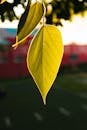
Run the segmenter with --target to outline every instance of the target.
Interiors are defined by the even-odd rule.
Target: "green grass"
[[[87,92],[87,74],[85,73],[80,73],[74,74],[70,73],[72,74],[64,74],[58,77],[57,78],[56,82],[64,89],[69,90],[67,91],[78,92]]]
[[[80,92],[81,91],[87,91],[87,74],[85,73],[78,73],[80,74],[76,73],[78,74],[58,74],[58,75],[54,83],[54,84],[58,84],[60,86],[64,89],[66,89],[70,91]],[[15,79],[4,79],[0,80],[0,87],[2,88],[6,88],[4,89],[10,90],[10,86],[11,88],[14,84],[14,86],[18,86],[20,87],[21,85],[25,85],[25,86],[29,84],[29,85],[32,84],[34,85],[35,84],[31,76],[28,76],[30,77]]]

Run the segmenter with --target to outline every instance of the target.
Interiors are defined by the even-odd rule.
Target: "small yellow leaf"
[[[64,50],[62,42],[61,34],[59,30],[55,26],[51,25],[45,25],[41,27],[41,28],[33,40],[28,51],[27,56],[27,65],[28,69],[32,76],[42,96],[44,104],[46,104],[46,98],[47,94],[49,91],[57,75],[62,58],[63,54],[63,50]]]
[[[41,19],[44,13],[44,8],[43,3],[39,2],[37,2],[30,6],[28,1],[28,4],[24,13],[20,19],[18,26],[17,34],[16,38],[16,42],[13,46],[13,47],[17,47],[19,44],[24,43],[25,40],[33,30],[39,22]]]

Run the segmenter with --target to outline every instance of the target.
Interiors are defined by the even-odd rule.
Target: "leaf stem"
[[[43,5],[44,9],[43,18],[43,22],[42,20],[43,23],[43,27],[45,23],[45,16],[46,10],[44,2],[44,0],[42,0]]]

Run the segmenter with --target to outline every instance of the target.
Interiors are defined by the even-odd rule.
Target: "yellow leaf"
[[[41,19],[44,13],[44,8],[43,3],[39,2],[37,2],[30,6],[28,1],[28,4],[24,13],[20,19],[18,26],[17,34],[16,39],[16,44],[13,45],[13,47],[17,47],[19,44],[24,43],[25,40],[33,30],[39,22]]]
[[[32,76],[42,96],[44,104],[46,104],[46,98],[47,94],[49,91],[57,75],[62,58],[63,54],[63,50],[64,50],[62,42],[61,34],[59,30],[55,26],[51,25],[45,25],[41,27],[41,28],[33,40],[28,51],[27,56],[27,65],[28,69]]]

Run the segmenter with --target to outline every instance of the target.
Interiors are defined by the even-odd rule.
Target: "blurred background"
[[[25,44],[21,45],[15,51],[12,47],[12,44],[14,44],[17,30],[18,23],[21,16],[24,12],[26,8],[27,4],[27,0],[8,0],[0,5],[0,130],[5,129],[10,129],[14,130],[18,129],[45,130],[65,130],[63,129],[71,130],[75,129],[76,130],[83,130],[87,129],[87,35],[87,0],[44,0],[46,8],[46,16],[45,14],[46,23],[56,25],[61,32],[63,39],[64,49],[64,53],[62,61],[59,72],[55,81],[51,89],[48,94],[47,99],[47,104],[45,107],[43,104],[42,99],[38,90],[34,82],[27,69],[26,62],[26,54],[32,39],[36,32],[37,32],[38,28],[35,29],[30,36],[26,39]],[[31,0],[30,4],[37,1]]]

